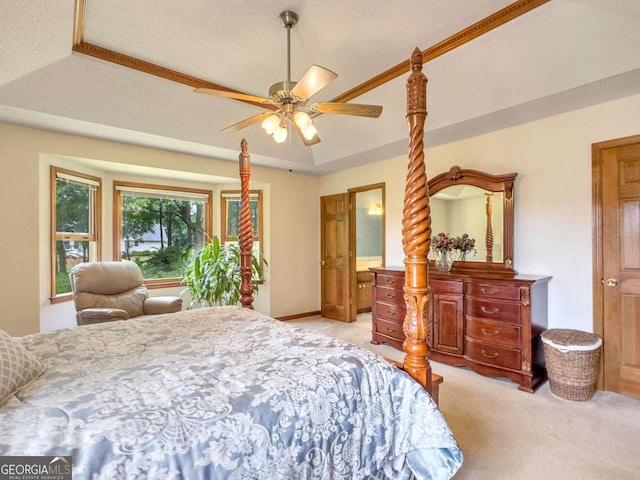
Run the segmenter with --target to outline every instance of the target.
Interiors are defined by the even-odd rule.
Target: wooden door
[[[602,196],[601,223],[601,263],[596,264],[601,268],[601,292],[603,351],[603,388],[640,398],[640,136],[594,145],[594,167],[599,166]],[[594,305],[599,308],[597,300]]]
[[[321,316],[346,322],[354,321],[355,317],[351,312],[351,290],[349,241],[350,237],[350,222],[349,193],[339,194],[321,197]]]

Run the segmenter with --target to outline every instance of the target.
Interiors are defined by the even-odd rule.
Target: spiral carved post
[[[494,241],[492,227],[492,213],[491,194],[484,193],[487,196],[486,209],[487,222],[486,227],[486,245],[487,249],[486,262],[493,262],[493,245]]]
[[[429,358],[430,349],[427,341],[428,329],[428,309],[429,295],[427,255],[431,244],[431,222],[428,189],[424,158],[424,125],[427,114],[426,105],[426,87],[427,79],[422,72],[423,59],[421,51],[416,48],[411,57],[411,74],[407,82],[407,116],[410,132],[409,159],[403,210],[403,248],[405,255],[405,276],[404,297],[406,305],[406,314],[403,325],[403,331],[406,338],[403,344],[403,349],[406,354],[404,361],[404,369],[431,393],[432,389],[432,374]]]
[[[252,259],[253,229],[251,218],[249,189],[250,173],[250,156],[248,152],[247,141],[242,138],[241,145],[241,152],[239,156],[239,170],[241,181],[241,197],[238,232],[238,238],[240,253],[240,265],[241,285],[240,290],[241,296],[240,301],[243,307],[253,309]]]

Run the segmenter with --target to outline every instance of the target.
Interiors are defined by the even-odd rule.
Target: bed
[[[32,455],[72,457],[73,479],[389,479],[450,479],[462,464],[462,454],[442,414],[428,392],[431,380],[426,333],[427,271],[421,266],[422,236],[428,241],[431,232],[423,217],[425,209],[420,167],[409,167],[407,190],[419,193],[406,195],[403,235],[411,240],[405,248],[407,271],[412,273],[405,290],[409,312],[405,324],[407,357],[401,369],[357,346],[295,328],[254,311],[251,282],[251,229],[248,198],[250,172],[247,142],[242,140],[240,159],[242,194],[239,235],[242,278],[240,306],[203,308],[141,319],[103,323],[15,338],[0,331],[0,457]],[[421,80],[422,57],[412,59],[413,72],[408,84],[408,114],[413,143],[419,136],[427,110],[418,105],[427,80]],[[418,145],[409,156],[418,163],[422,147]],[[422,220],[416,223],[411,217],[415,211]]]

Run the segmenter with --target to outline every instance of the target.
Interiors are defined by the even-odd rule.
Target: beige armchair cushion
[[[167,313],[174,313],[180,311],[182,307],[182,299],[178,297],[166,296],[161,296],[157,297],[151,297],[146,299],[144,303],[144,311],[145,315],[151,315]]]
[[[79,264],[72,269],[70,275],[77,314],[78,324],[95,323],[104,321],[123,320],[130,318],[163,313],[173,313],[182,309],[182,299],[178,297],[158,297],[150,298],[139,267],[133,262],[96,262]]]
[[[144,302],[148,295],[147,287],[141,286],[130,290],[116,294],[108,295],[85,292],[81,292],[76,295],[76,306],[77,310],[83,310],[87,308],[106,308],[123,310],[127,312],[129,318],[144,315]]]

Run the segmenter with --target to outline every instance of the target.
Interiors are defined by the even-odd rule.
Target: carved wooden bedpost
[[[486,214],[487,218],[486,231],[486,245],[487,249],[486,260],[488,262],[493,262],[493,252],[492,254],[494,240],[493,236],[492,225],[492,210],[491,197],[492,193],[485,193],[487,198],[486,205]]]
[[[241,145],[241,152],[239,156],[239,170],[241,181],[241,196],[238,231],[238,238],[240,253],[240,265],[241,285],[240,290],[241,296],[240,301],[243,307],[253,309],[252,258],[253,230],[251,218],[249,189],[250,173],[250,157],[247,146],[247,141],[242,138]]]
[[[406,338],[403,344],[403,348],[406,354],[404,361],[404,369],[431,393],[432,381],[432,372],[428,356],[430,350],[427,340],[429,295],[427,255],[431,244],[431,222],[428,189],[424,159],[424,125],[427,114],[426,105],[426,78],[422,71],[423,59],[421,51],[416,48],[411,57],[411,74],[407,82],[407,115],[410,131],[409,158],[403,209],[403,248],[405,255],[405,276],[404,297],[406,305],[406,315],[404,320],[403,329]]]

